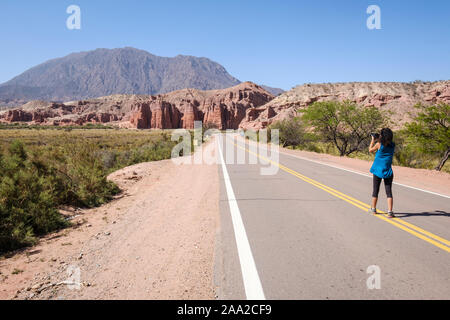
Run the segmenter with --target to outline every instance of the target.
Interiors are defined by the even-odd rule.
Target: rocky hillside
[[[193,89],[185,89],[159,95],[113,95],[92,99],[75,101],[64,103],[53,103],[42,101],[32,101],[19,108],[6,111],[0,113],[0,122],[25,122],[52,125],[68,125],[92,123],[111,123],[118,126],[144,129],[151,128],[169,129],[174,128],[193,128],[195,120],[201,120],[205,123],[212,124],[220,129],[232,128],[237,129],[246,116],[247,109],[262,106],[275,97],[259,86],[250,82],[246,82],[227,89],[205,91]]]
[[[25,122],[55,125],[66,125],[92,123],[111,123],[122,127],[141,128],[193,128],[194,120],[201,120],[205,123],[213,124],[220,129],[236,128],[253,129],[264,128],[276,121],[297,116],[299,109],[304,108],[316,101],[343,100],[350,100],[365,106],[372,106],[392,111],[392,119],[397,129],[410,119],[409,111],[414,113],[414,105],[419,102],[429,104],[442,102],[450,103],[450,81],[404,83],[388,82],[341,83],[327,84],[304,84],[275,97],[261,87],[248,81],[227,89],[209,90],[184,89],[158,95],[113,95],[92,99],[86,99],[63,103],[53,103],[42,101],[32,101],[16,109],[0,112],[0,122]]]
[[[289,91],[282,94],[272,100],[264,106],[248,109],[245,120],[241,123],[241,127],[246,128],[262,128],[276,121],[296,116],[298,109],[304,108],[316,101],[343,100],[350,100],[365,106],[375,106],[385,110],[389,110],[393,112],[392,118],[398,127],[410,119],[409,112],[414,112],[413,106],[419,102],[426,104],[438,103],[441,102],[450,103],[450,80],[445,81],[429,82],[399,83],[400,82],[361,82],[339,83],[317,84],[306,84],[298,86]]]

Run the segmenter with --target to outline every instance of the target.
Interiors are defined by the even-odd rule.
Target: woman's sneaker
[[[368,213],[375,214],[377,214],[377,212],[376,208],[370,208],[368,211]]]
[[[388,211],[387,216],[390,218],[394,218],[395,216],[393,212],[394,211]]]

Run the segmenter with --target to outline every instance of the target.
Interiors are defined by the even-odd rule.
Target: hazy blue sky
[[[450,1],[362,0],[307,0],[202,0],[158,1],[42,0],[36,1],[0,0],[0,83],[5,81],[42,62],[74,52],[103,48],[113,48],[131,46],[162,56],[173,56],[181,54],[207,57],[221,64],[236,78],[288,89],[298,84],[311,82],[366,81],[401,81],[450,79]],[[81,30],[67,30],[66,25],[66,9],[71,3],[81,7]],[[373,3],[381,8],[381,30],[370,30],[366,27],[367,7]]]

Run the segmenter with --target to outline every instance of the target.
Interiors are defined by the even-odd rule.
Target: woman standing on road
[[[372,139],[369,148],[369,152],[373,153],[376,152],[374,161],[370,171],[373,175],[373,182],[372,205],[368,212],[370,213],[377,214],[376,206],[377,204],[379,190],[382,178],[384,180],[386,195],[387,195],[388,213],[388,217],[391,218],[395,217],[393,210],[392,184],[393,180],[392,160],[395,148],[395,145],[393,141],[393,133],[391,129],[387,128],[382,128],[380,135],[372,134]]]

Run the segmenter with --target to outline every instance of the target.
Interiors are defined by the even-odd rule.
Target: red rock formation
[[[142,129],[149,128],[149,121],[151,118],[151,113],[149,105],[149,103],[138,103],[140,104],[136,105],[130,118],[130,123],[135,127],[139,129]]]
[[[169,103],[165,101],[155,101],[150,105],[151,115],[150,120],[150,124],[149,128],[171,129],[175,127],[176,128],[178,124],[173,123],[173,119],[177,116],[174,115],[178,110],[175,111],[175,108]]]
[[[450,83],[446,84],[448,85],[443,85],[428,91],[426,96],[425,99],[427,102],[434,103],[450,103]]]
[[[196,119],[211,124],[220,129],[235,128],[244,128],[259,129],[279,120],[291,118],[298,115],[297,110],[308,106],[315,101],[349,100],[365,106],[373,106],[393,112],[393,121],[400,127],[404,122],[409,121],[409,111],[414,112],[413,105],[419,102],[427,104],[441,103],[450,103],[450,81],[408,83],[381,82],[318,84],[306,84],[295,88],[275,98],[261,87],[249,82],[227,89],[205,91],[186,89],[156,96],[136,95],[114,95],[93,99],[70,102],[65,104],[36,101],[25,104],[22,108],[6,111],[0,114],[0,120],[10,122],[24,121],[45,124],[64,124],[107,123],[114,122],[117,126],[147,129],[152,128],[170,129],[175,128],[184,128],[193,129]]]
[[[167,129],[178,128],[180,124],[180,113],[178,109],[174,106],[167,102],[160,100],[154,101],[141,103],[134,107],[130,117],[130,122],[132,126],[141,129],[158,128],[163,129]]]
[[[224,108],[217,105],[213,105],[206,108],[205,113],[203,118],[203,122],[206,124],[211,124],[215,126],[217,128],[223,129],[224,119],[224,117],[223,112]]]
[[[196,106],[190,103],[185,102],[181,107],[180,110],[181,108],[182,115],[180,123],[180,127],[186,129],[194,129],[194,122],[197,121],[201,120],[198,109]]]
[[[247,109],[261,106],[273,99],[273,96],[269,94],[260,87],[252,83],[247,82],[245,83],[228,89],[228,93],[223,90],[217,90],[215,94],[207,98],[203,105],[203,110],[204,114],[203,121],[205,123],[211,123],[220,129],[225,129],[229,128],[233,129],[237,129],[244,118],[245,118]]]
[[[32,121],[33,116],[32,115],[31,113],[20,109],[16,109],[14,110],[10,110],[4,115],[4,119],[8,122],[25,122]]]
[[[250,83],[245,83],[235,87],[221,90],[203,91],[187,89],[173,92],[168,94],[152,97],[148,108],[143,105],[133,108],[130,118],[130,122],[133,127],[140,128],[160,128],[164,129],[177,128],[194,129],[194,121],[213,124],[220,129],[232,128],[237,129],[240,123],[244,118],[247,109],[255,106],[259,106],[271,100],[273,97],[257,85]]]
[[[53,124],[57,125],[95,123],[128,122],[131,127],[143,129],[155,128],[166,129],[179,128],[194,129],[194,121],[201,121],[214,124],[218,129],[238,128],[241,121],[245,118],[246,110],[263,105],[271,100],[273,96],[257,85],[247,82],[228,89],[204,91],[190,89],[186,89],[156,96],[116,95],[89,100],[70,102],[66,104],[38,102],[25,105],[27,111],[21,109],[11,110],[3,117],[7,122],[23,121],[46,124]],[[40,108],[33,108],[34,104]]]

